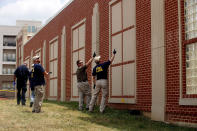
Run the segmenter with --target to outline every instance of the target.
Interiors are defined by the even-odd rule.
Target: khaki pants
[[[88,82],[78,82],[78,86],[77,84],[79,95],[79,110],[82,110],[83,108],[84,98],[86,95],[86,108],[89,108],[89,105],[91,97],[91,92],[90,87]]]
[[[41,111],[41,108],[44,96],[44,90],[45,90],[43,85],[37,85],[39,86],[35,86],[35,97],[34,101],[33,110],[34,111],[38,113]]]
[[[102,97],[100,107],[100,112],[103,112],[105,108],[106,104],[106,100],[108,93],[108,83],[107,79],[99,79],[101,80],[97,80],[96,83],[96,87],[94,91],[93,90],[93,95],[91,100],[90,102],[89,111],[92,111],[96,101],[98,95],[100,91],[101,88],[102,92]]]

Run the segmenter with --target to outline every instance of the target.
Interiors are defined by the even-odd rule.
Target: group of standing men
[[[79,110],[83,110],[84,95],[85,97],[86,95],[86,110],[88,110],[91,112],[92,112],[98,95],[101,89],[102,91],[102,97],[100,107],[100,112],[103,113],[105,109],[106,104],[106,100],[108,93],[108,71],[109,65],[113,62],[116,52],[115,48],[112,55],[112,57],[108,61],[101,63],[100,58],[101,58],[100,56],[96,56],[95,52],[92,57],[84,66],[83,61],[79,60],[76,63],[78,67],[77,72],[76,70],[77,80],[77,84],[79,95]],[[93,58],[96,64],[96,65],[93,69],[92,73],[94,86],[92,87],[94,88],[93,93],[91,98],[91,90],[88,81],[87,73],[86,70],[89,66],[93,60]]]
[[[27,64],[25,63],[17,68],[14,73],[14,84],[16,80],[17,96],[17,103],[19,106],[21,102],[22,105],[25,105],[26,101],[25,96],[27,89],[27,81],[29,77],[29,79],[30,85],[32,93],[31,96],[30,108],[33,105],[32,113],[37,113],[41,112],[41,108],[44,96],[44,90],[45,80],[44,76],[48,76],[49,72],[48,74],[41,65],[40,63],[39,56],[34,56],[33,59],[33,63],[31,71],[27,68]],[[35,99],[34,97],[35,95]]]
[[[115,48],[112,55],[112,57],[108,61],[101,63],[100,59],[101,57],[100,56],[96,56],[95,52],[92,58],[84,65],[83,66],[83,61],[79,60],[76,63],[78,67],[78,68],[76,72],[77,76],[77,84],[79,95],[79,110],[83,110],[84,95],[85,97],[86,95],[86,110],[88,110],[92,112],[98,95],[101,89],[102,91],[102,97],[100,107],[100,112],[103,113],[105,109],[106,104],[106,100],[108,93],[108,71],[109,65],[113,62],[116,52]],[[34,56],[33,59],[33,63],[31,71],[28,70],[27,65],[28,64],[24,64],[20,66],[15,70],[14,75],[14,82],[17,81],[16,88],[17,86],[17,103],[19,106],[20,102],[24,106],[26,101],[25,96],[25,94],[27,90],[27,81],[29,77],[29,79],[31,90],[32,91],[31,98],[30,106],[31,108],[33,104],[33,107],[32,112],[38,113],[41,112],[41,108],[44,96],[44,90],[45,80],[44,76],[48,76],[49,72],[48,74],[41,65],[40,63],[39,56]],[[93,94],[91,96],[91,90],[88,81],[88,79],[86,70],[89,66],[93,60],[93,58],[96,64],[96,65],[93,69],[92,73],[94,86]],[[21,95],[21,91],[22,89],[22,93]],[[34,96],[35,94],[35,98],[34,100]]]

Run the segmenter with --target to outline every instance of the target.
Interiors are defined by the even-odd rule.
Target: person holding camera
[[[98,56],[94,58],[96,65],[93,69],[92,76],[93,74],[93,81],[95,90],[93,91],[93,95],[90,102],[89,111],[92,112],[98,95],[101,89],[102,91],[102,97],[100,107],[100,112],[103,113],[105,109],[106,104],[106,100],[108,93],[108,69],[110,65],[113,61],[115,57],[116,51],[115,49],[114,49],[111,59],[105,62],[101,63],[100,58],[102,57]]]

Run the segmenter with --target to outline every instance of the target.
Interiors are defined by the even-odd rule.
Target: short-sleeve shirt
[[[77,78],[77,82],[83,82],[88,81],[86,69],[87,69],[87,66],[85,65],[83,66],[78,68],[76,72]]]
[[[39,64],[34,64],[34,68],[32,70],[33,75],[32,73],[33,77],[32,82],[33,82],[33,86],[44,85],[45,85],[44,73],[45,71],[41,65]]]
[[[14,74],[16,76],[17,80],[17,85],[24,86],[26,85],[28,78],[29,72],[28,68],[24,65],[19,66],[15,71]]]
[[[95,76],[97,76],[97,80],[102,79],[107,79],[108,75],[108,71],[109,65],[112,63],[109,61],[102,63],[95,66],[93,69],[92,75]]]

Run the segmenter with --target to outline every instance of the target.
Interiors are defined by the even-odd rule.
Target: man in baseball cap
[[[40,58],[41,57],[37,55],[32,58],[33,60],[34,61]]]
[[[96,56],[94,59],[95,63],[101,62],[100,61],[101,56],[100,58],[100,56]]]
[[[106,100],[108,93],[108,82],[107,78],[108,74],[108,69],[110,65],[113,61],[115,57],[116,52],[115,48],[112,55],[112,57],[108,61],[101,63],[100,60],[101,57],[99,56],[95,57],[94,60],[96,64],[96,65],[93,69],[92,76],[93,74],[93,81],[95,89],[93,92],[93,94],[90,102],[89,111],[92,112],[98,95],[101,89],[102,91],[102,97],[100,107],[100,112],[103,113],[106,105]]]
[[[48,76],[49,72],[48,74],[41,65],[42,64],[38,64],[40,63],[39,57],[40,58],[39,56],[35,56],[31,59],[33,59],[34,67],[33,65],[32,71],[31,78],[32,76],[32,81],[34,88],[35,92],[35,96],[32,112],[35,113],[33,112],[37,113],[41,112],[41,108],[44,96],[45,86],[45,81],[44,76]]]

